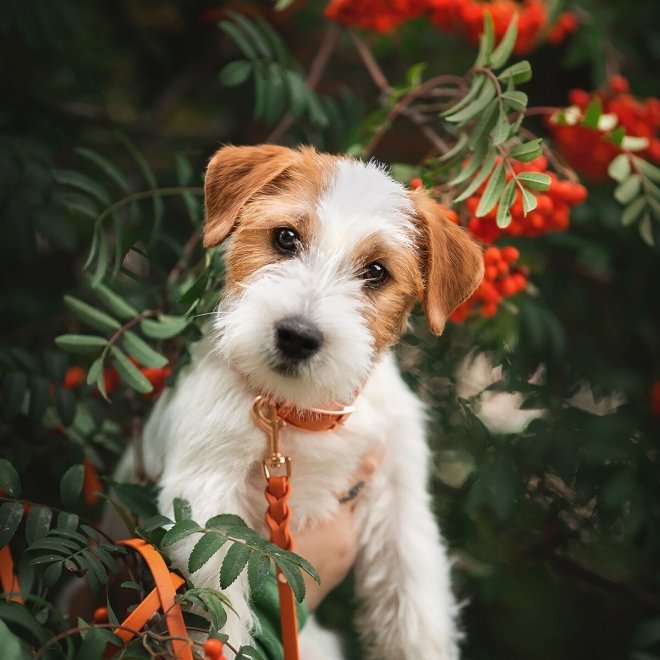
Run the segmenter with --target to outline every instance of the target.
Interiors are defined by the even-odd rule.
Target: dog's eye
[[[370,287],[376,287],[381,285],[388,279],[389,275],[388,271],[378,262],[375,262],[370,264],[361,272],[360,277],[364,280],[366,285]]]
[[[284,227],[275,229],[273,237],[274,244],[282,253],[289,254],[294,254],[300,249],[300,241],[298,233],[292,229]]]

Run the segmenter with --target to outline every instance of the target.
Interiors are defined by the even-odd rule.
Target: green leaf
[[[460,171],[458,175],[449,182],[449,185],[454,186],[458,186],[472,177],[479,167],[483,165],[484,159],[489,150],[489,145],[485,142],[481,142],[476,148],[471,156],[467,165]],[[494,150],[490,152],[494,154]]]
[[[439,163],[448,163],[463,156],[467,148],[468,140],[468,134],[462,131],[455,145],[447,152],[441,156],[438,160]]]
[[[154,368],[161,368],[167,365],[169,361],[165,356],[156,351],[143,340],[138,335],[131,331],[126,331],[122,338],[122,342],[123,348],[143,366]]]
[[[62,423],[65,427],[69,427],[73,423],[75,416],[77,404],[76,396],[74,394],[71,390],[63,387],[58,387],[55,391],[55,401],[57,413]]]
[[[524,184],[528,187],[532,189],[544,191],[550,187],[551,181],[550,177],[546,173],[528,172],[523,172],[517,175],[518,181]]]
[[[619,126],[614,130],[607,135],[606,139],[611,142],[617,146],[621,147],[623,140],[625,136],[625,126]]]
[[[510,224],[511,220],[510,208],[513,203],[515,198],[516,187],[515,179],[511,179],[506,185],[500,199],[496,217],[496,223],[499,228],[505,228]]]
[[[190,520],[192,517],[192,509],[189,501],[185,499],[176,497],[173,502],[173,506],[175,521],[179,522],[183,520]]]
[[[168,339],[178,335],[189,325],[189,321],[186,317],[180,316],[174,316],[160,315],[157,320],[146,319],[141,322],[140,327],[143,333],[147,336],[154,339]]]
[[[31,641],[36,642],[38,646],[45,644],[52,634],[47,631],[34,617],[26,606],[15,602],[6,602],[0,601],[0,622],[11,625],[14,630],[21,629],[21,637],[28,637]],[[5,660],[4,651],[3,647],[3,660]],[[29,657],[33,657],[31,653]]]
[[[481,168],[476,176],[464,191],[459,196],[455,198],[454,202],[459,202],[463,201],[472,195],[482,184],[487,178],[491,172],[496,162],[496,151],[490,150],[483,161]]]
[[[27,374],[17,371],[6,374],[2,381],[2,395],[1,408],[3,416],[7,419],[11,419],[19,413],[27,390]]]
[[[0,548],[4,547],[10,543],[16,532],[22,519],[24,511],[23,506],[20,502],[14,501],[5,502],[0,505]]]
[[[123,382],[129,387],[140,393],[148,393],[153,391],[153,386],[149,381],[119,348],[113,345],[110,350],[113,358],[115,367]]]
[[[234,22],[239,25],[250,39],[255,48],[256,52],[262,57],[267,60],[272,60],[274,55],[270,48],[266,38],[253,22],[248,19],[243,15],[237,12],[231,11],[230,15]]]
[[[483,85],[486,80],[486,75],[480,72],[477,72],[472,79],[470,86],[466,94],[455,104],[447,110],[443,111],[440,115],[442,117],[453,114],[463,109],[472,103],[476,98],[481,90]]]
[[[294,563],[279,557],[277,561],[277,564],[290,586],[296,599],[300,602],[304,600],[306,589],[300,570]]]
[[[235,87],[245,82],[249,77],[253,68],[252,62],[245,60],[236,60],[225,65],[218,75],[218,79],[221,85],[228,87]]]
[[[104,337],[91,335],[69,334],[65,334],[55,338],[55,344],[60,348],[69,352],[76,353],[94,353],[104,348],[108,340]]]
[[[509,156],[521,162],[529,162],[536,159],[542,155],[542,140],[541,138],[517,145],[510,150]]]
[[[475,213],[476,217],[481,217],[488,213],[493,208],[500,198],[504,189],[506,180],[506,173],[503,162],[499,162],[496,166],[481,197]]]
[[[511,125],[508,120],[507,114],[502,105],[499,106],[498,117],[494,127],[493,128],[490,133],[493,146],[497,146],[505,142],[509,137],[511,130]]]
[[[653,231],[652,230],[651,219],[649,215],[645,214],[642,219],[639,226],[639,232],[641,237],[648,246],[653,247],[654,245]]]
[[[480,36],[478,54],[473,67],[483,67],[489,65],[495,40],[495,35],[493,19],[489,12],[484,12],[484,28],[483,32]]]
[[[238,653],[235,660],[265,660],[264,656],[256,649],[253,647],[248,645],[244,645],[239,648]]]
[[[636,167],[644,176],[653,181],[660,184],[660,169],[647,161],[637,156],[632,156]]]
[[[488,148],[490,148],[489,142],[487,138],[495,123],[497,116],[497,112],[499,104],[496,102],[489,104],[478,119],[471,131],[468,140],[468,146],[476,151],[482,143]]]
[[[50,564],[44,571],[42,576],[42,580],[44,587],[48,589],[55,585],[59,580],[61,576],[64,561],[58,561]]]
[[[510,91],[502,94],[501,99],[511,110],[522,112],[526,110],[528,102],[528,97],[526,93],[519,91]]]
[[[308,88],[299,72],[288,69],[284,71],[284,80],[287,92],[289,103],[289,110],[294,118],[299,118],[303,113],[308,105],[308,96],[313,93]]]
[[[95,165],[105,173],[110,178],[116,183],[123,193],[127,195],[131,193],[131,187],[124,175],[107,159],[91,149],[80,147],[74,151]]]
[[[21,491],[21,487],[19,475],[10,461],[0,457],[0,490],[4,492],[5,495],[12,497],[18,497]]]
[[[502,81],[506,83],[510,81],[515,84],[519,84],[527,82],[532,79],[532,69],[530,64],[527,60],[523,60],[512,65],[507,68],[498,75],[498,78]]]
[[[248,579],[250,587],[250,591],[252,595],[259,593],[264,587],[267,582],[269,576],[271,561],[267,555],[261,555],[254,552],[248,561]]]
[[[626,154],[618,154],[610,163],[608,167],[608,175],[613,179],[620,182],[627,178],[631,171],[631,167],[630,160]]]
[[[632,174],[617,186],[614,192],[614,196],[617,201],[622,204],[627,204],[637,197],[641,189],[641,177],[637,174]]]
[[[166,525],[174,524],[172,520],[162,515],[159,514],[149,517],[140,527],[143,531],[150,532],[155,530]]]
[[[190,554],[188,561],[188,570],[190,574],[194,573],[210,560],[212,556],[216,554],[225,543],[227,539],[218,533],[212,532],[208,532],[203,535],[196,544]]]
[[[234,23],[228,20],[224,20],[218,24],[221,30],[225,32],[235,43],[247,58],[254,61],[257,57],[257,52],[253,46],[243,33]]]
[[[144,518],[150,518],[158,514],[158,510],[151,490],[149,487],[136,484],[126,483],[113,483],[113,488],[119,500],[132,512]]]
[[[502,39],[498,46],[492,52],[490,59],[490,67],[496,70],[502,67],[510,57],[515,44],[518,31],[518,16],[516,12],[512,18]]]
[[[466,123],[484,110],[494,98],[496,94],[496,90],[494,84],[490,79],[486,78],[479,94],[475,100],[466,107],[459,111],[446,116],[445,121],[452,123],[461,124]]]
[[[64,300],[66,304],[79,319],[85,323],[98,330],[105,331],[113,331],[117,330],[121,327],[118,321],[107,314],[78,299],[71,296],[65,295]]]
[[[109,206],[111,202],[110,197],[105,189],[93,180],[79,172],[66,170],[59,170],[54,172],[54,178],[56,182],[62,185],[66,185],[81,190],[97,200],[104,206]]]
[[[525,216],[537,207],[538,201],[535,195],[521,185],[520,189],[522,197],[523,207],[523,212],[524,216]]]
[[[50,527],[52,516],[52,511],[46,507],[40,506],[32,506],[28,514],[25,529],[25,535],[28,545],[31,545],[38,540],[46,536]]]
[[[644,197],[639,197],[627,206],[623,212],[621,220],[623,226],[625,227],[630,225],[640,216],[646,205]]]
[[[65,531],[74,532],[78,528],[79,522],[79,515],[71,513],[62,511],[58,515],[56,529],[60,531]]]
[[[70,509],[76,509],[78,505],[79,499],[82,489],[84,477],[84,470],[83,465],[79,464],[70,467],[64,474],[60,482],[60,494],[61,500],[65,508]]]
[[[195,522],[191,520],[185,520],[176,523],[170,530],[169,529],[163,537],[161,544],[166,547],[178,542],[194,533],[201,531],[200,526]]]
[[[123,320],[130,320],[136,317],[140,313],[136,309],[108,287],[100,282],[92,287],[94,292],[106,308],[114,315]]]
[[[241,542],[234,542],[227,552],[221,566],[220,575],[220,585],[222,589],[225,589],[233,583],[238,577],[244,568],[253,550]]]
[[[581,123],[587,126],[595,129],[598,128],[598,124],[602,113],[602,101],[600,97],[596,96],[589,104],[586,109]]]
[[[4,621],[0,620],[0,645],[4,660],[30,660],[33,656],[30,647],[10,630]]]
[[[233,528],[246,528],[247,524],[245,522],[240,516],[233,514],[220,514],[211,518],[205,523],[205,527],[214,529],[225,530],[230,530]]]

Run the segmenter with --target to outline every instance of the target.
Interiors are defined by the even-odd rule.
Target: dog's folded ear
[[[281,175],[300,158],[299,151],[275,145],[260,145],[258,146],[225,146],[218,150],[209,163],[205,178],[205,221],[203,237],[204,247],[213,247],[223,242],[235,227],[241,209],[248,201]]]
[[[469,236],[467,232],[447,219],[439,206],[426,191],[420,189],[410,193],[415,209],[420,240],[419,245],[424,281],[424,295],[423,306],[429,328],[436,336],[442,333],[447,319],[454,309],[467,299],[481,282],[484,269],[481,249]]]

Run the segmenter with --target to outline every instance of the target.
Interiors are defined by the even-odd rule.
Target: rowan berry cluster
[[[149,382],[154,387],[152,391],[144,395],[147,399],[155,399],[161,394],[172,371],[170,367],[156,368],[141,367],[137,361],[131,357],[131,361],[137,366],[142,374]],[[87,375],[84,369],[78,366],[68,368],[62,386],[69,389],[76,389],[85,383]],[[103,374],[105,391],[109,395],[116,391],[121,382],[120,376],[114,368],[109,367],[104,369]]]
[[[522,194],[518,189],[511,210],[511,222],[506,228],[499,228],[496,223],[497,206],[483,217],[475,217],[475,213],[485,186],[484,184],[477,193],[466,200],[465,207],[470,216],[468,226],[471,233],[485,243],[492,243],[502,235],[515,236],[537,237],[552,231],[564,231],[568,228],[570,220],[570,207],[584,202],[587,196],[587,190],[581,184],[559,179],[554,173],[547,171],[548,163],[546,157],[542,156],[533,161],[526,163],[513,162],[512,167],[513,172],[518,173],[525,171],[543,172],[549,176],[551,181],[549,189],[543,193],[537,193],[537,207],[525,216],[523,209]],[[513,175],[510,171],[507,175],[507,180],[511,179]]]
[[[389,32],[403,22],[427,14],[439,29],[450,33],[463,35],[470,43],[477,44],[484,25],[484,14],[489,13],[493,20],[496,38],[501,39],[514,16],[518,14],[518,32],[514,52],[518,54],[530,52],[541,42],[547,39],[551,43],[556,44],[578,28],[578,21],[572,13],[566,12],[560,15],[554,25],[550,25],[548,2],[544,0],[492,0],[488,1],[470,0],[330,0],[325,11],[326,17],[351,25],[381,32]]]
[[[606,88],[590,93],[581,89],[574,89],[569,92],[570,107],[550,118],[549,127],[554,142],[571,166],[594,182],[608,181],[608,165],[622,149],[611,138],[612,132],[623,127],[626,136],[646,138],[649,144],[647,148],[639,152],[640,157],[655,163],[660,162],[660,100],[656,98],[638,99],[630,94],[627,80],[620,75],[612,76]],[[596,127],[588,126],[584,121],[587,109],[597,99],[601,99],[602,111]]]
[[[517,236],[536,237],[551,231],[565,231],[569,224],[570,207],[581,203],[586,199],[587,191],[581,184],[560,179],[553,173],[547,171],[549,161],[543,156],[528,163],[511,162],[511,169],[507,175],[508,180],[522,172],[542,172],[550,176],[550,185],[547,191],[536,194],[537,206],[525,216],[521,192],[517,190],[514,202],[510,209],[511,221],[507,227],[498,227],[496,222],[497,206],[483,217],[476,217],[476,211],[487,184],[485,183],[466,201],[461,215],[471,235],[483,243],[488,245],[504,236]],[[465,320],[473,309],[478,309],[483,317],[494,316],[502,301],[525,290],[527,286],[528,270],[517,263],[520,257],[518,249],[510,245],[497,247],[491,244],[484,252],[484,278],[475,293],[454,311],[450,319],[457,323]],[[440,205],[445,216],[450,221],[458,223],[460,218],[456,212]],[[422,180],[416,176],[409,183],[410,188],[416,189],[422,186]]]
[[[484,251],[484,278],[475,293],[451,314],[450,319],[455,322],[459,323],[464,321],[476,305],[480,305],[480,312],[483,317],[491,317],[495,315],[502,300],[524,291],[527,285],[527,270],[516,263],[520,256],[519,252],[514,246],[507,246],[500,248],[491,245]]]

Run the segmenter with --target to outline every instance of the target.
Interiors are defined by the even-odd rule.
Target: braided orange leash
[[[271,542],[288,551],[293,551],[293,538],[290,531],[291,511],[288,505],[290,490],[289,480],[291,467],[290,457],[282,455],[279,450],[279,442],[280,432],[286,423],[278,416],[276,406],[267,403],[258,396],[253,405],[253,415],[256,423],[268,435],[270,447],[270,457],[263,462],[263,466],[266,483],[265,495],[268,503],[265,519],[269,529]],[[280,605],[280,626],[285,660],[299,660],[297,616],[295,599],[291,588],[282,572],[277,568],[277,582]],[[275,470],[284,470],[284,475],[276,476],[271,473]]]

